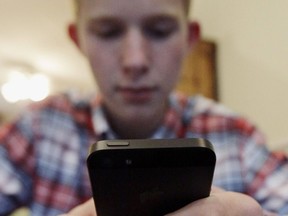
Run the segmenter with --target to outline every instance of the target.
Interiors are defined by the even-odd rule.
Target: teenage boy
[[[32,215],[56,215],[67,211],[78,204],[91,198],[91,188],[89,183],[85,161],[89,145],[101,139],[128,138],[170,138],[201,137],[209,139],[213,143],[218,158],[213,185],[215,186],[210,197],[194,202],[170,215],[264,215],[264,209],[280,214],[288,213],[288,165],[287,160],[283,155],[270,153],[266,149],[263,138],[256,128],[247,121],[222,106],[202,97],[187,97],[171,93],[177,81],[183,58],[189,49],[193,47],[198,38],[197,26],[188,22],[187,14],[188,0],[80,0],[76,2],[78,6],[76,23],[69,26],[69,34],[79,49],[88,60],[90,64],[99,88],[99,94],[89,101],[79,101],[64,95],[51,98],[33,107],[19,119],[2,130],[0,137],[0,200],[1,206],[0,213],[3,215],[22,205],[28,206],[31,210]],[[72,211],[70,215],[96,215],[92,199]]]

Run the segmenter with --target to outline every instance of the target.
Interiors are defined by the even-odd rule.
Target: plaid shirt
[[[90,145],[100,139],[107,138],[112,139],[117,137],[110,128],[103,114],[101,106],[101,100],[97,99],[88,102],[72,99],[66,95],[53,97],[39,104],[34,105],[20,117],[17,121],[2,128],[0,134],[0,215],[6,215],[21,206],[29,207],[32,215],[56,215],[67,211],[76,205],[91,197],[91,190],[86,167],[87,152]],[[230,190],[246,193],[258,200],[264,208],[281,214],[288,213],[288,165],[287,158],[282,154],[271,153],[267,151],[263,137],[253,125],[221,105],[199,96],[190,98],[174,94],[170,98],[170,105],[163,124],[155,133],[152,138],[167,138],[200,137],[210,140],[214,146],[217,157],[217,164],[214,177],[214,185]]]

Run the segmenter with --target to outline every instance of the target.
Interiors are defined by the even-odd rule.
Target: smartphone
[[[198,138],[189,138],[185,139],[153,139],[131,140],[105,140],[99,141],[91,146],[87,160],[87,164],[92,187],[93,197],[96,208],[97,216],[161,216],[173,212],[198,199],[204,198],[209,196],[211,188],[216,160],[216,156],[214,152],[212,144],[207,140]]]

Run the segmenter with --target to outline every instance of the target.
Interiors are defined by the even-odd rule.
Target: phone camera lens
[[[130,159],[126,159],[125,162],[126,165],[131,165],[132,164],[132,160]]]

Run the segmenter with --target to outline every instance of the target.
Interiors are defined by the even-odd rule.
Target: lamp
[[[38,101],[42,100],[48,96],[50,92],[50,83],[48,77],[43,74],[37,73],[33,71],[31,67],[20,65],[15,65],[12,67],[8,67],[6,71],[8,76],[7,77],[7,81],[3,84],[1,88],[1,92],[5,100],[11,103],[14,103],[23,100],[27,100]]]

